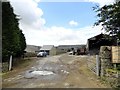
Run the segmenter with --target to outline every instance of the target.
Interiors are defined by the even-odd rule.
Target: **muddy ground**
[[[110,86],[106,84],[104,84],[99,80],[97,76],[88,69],[87,64],[87,59],[96,59],[92,56],[82,55],[79,56],[64,54],[60,55],[54,56],[48,56],[43,58],[39,58],[35,57],[36,58],[29,58],[31,59],[29,63],[29,66],[28,64],[22,65],[3,75],[2,82],[2,87],[5,88],[42,88],[109,88]]]

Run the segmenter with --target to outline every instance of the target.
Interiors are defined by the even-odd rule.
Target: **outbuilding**
[[[41,47],[40,52],[47,52],[47,55],[56,55],[56,47],[55,49],[54,45],[43,45],[43,47]]]
[[[87,48],[87,53],[90,54],[99,54],[100,47],[103,46],[109,46],[116,45],[116,41],[114,37],[104,34],[101,33],[101,34],[95,36],[88,39],[87,41],[86,50]]]
[[[25,51],[29,53],[38,53],[41,47],[41,46],[29,45],[27,45]]]

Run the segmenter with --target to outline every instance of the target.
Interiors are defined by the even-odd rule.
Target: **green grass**
[[[17,64],[13,66],[11,71],[8,71],[0,73],[0,77],[1,75],[3,79],[8,78],[17,74],[26,70],[30,67],[32,67],[30,66],[37,62],[33,61],[35,60],[29,57],[28,58],[20,59],[19,61],[15,62]]]
[[[114,69],[106,69],[106,72],[111,72],[115,73],[119,72],[120,74],[120,70]]]

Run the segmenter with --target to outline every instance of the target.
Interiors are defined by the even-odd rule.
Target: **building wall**
[[[49,55],[52,55],[50,56],[55,55],[56,55],[56,48],[54,47],[49,51]]]
[[[49,51],[49,55],[53,56],[54,55],[60,55],[58,54],[66,53],[66,51],[65,50],[54,47]]]
[[[39,46],[29,45],[28,44],[25,50],[27,52],[38,53],[37,50],[38,52],[41,47]]]
[[[87,40],[86,49],[87,54],[89,50],[89,40]]]
[[[56,55],[63,54],[61,53],[66,53],[67,51],[68,50],[57,48],[56,49]]]

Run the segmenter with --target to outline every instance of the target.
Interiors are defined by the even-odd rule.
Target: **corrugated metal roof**
[[[43,47],[39,50],[50,50],[55,46],[53,45],[43,45]]]

